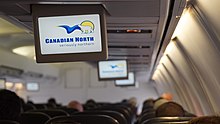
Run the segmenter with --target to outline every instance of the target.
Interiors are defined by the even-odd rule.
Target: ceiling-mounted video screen
[[[122,80],[115,80],[115,86],[121,86],[119,87],[128,86],[135,86],[135,81],[136,83],[135,79],[135,76],[133,72],[129,72],[128,77],[128,79]]]
[[[37,5],[32,5],[32,11],[34,26],[35,47],[36,55],[36,61],[39,63],[62,62],[82,61],[106,60],[107,58],[107,35],[105,15],[105,8],[101,5],[63,5],[65,4],[59,5],[44,5],[41,4]]]
[[[0,89],[5,89],[6,85],[5,86],[6,80],[2,78],[0,78],[0,79]]]
[[[30,82],[26,83],[26,90],[29,91],[39,91],[40,88],[39,83],[33,82]]]
[[[128,79],[128,68],[127,61],[125,60],[111,60],[107,61],[99,61],[98,64],[98,70],[99,80],[111,80]]]

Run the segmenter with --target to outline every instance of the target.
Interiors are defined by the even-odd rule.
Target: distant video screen
[[[105,79],[109,79],[109,80],[113,79],[117,80],[115,79],[127,79],[128,77],[127,62],[126,60],[113,60],[109,61],[99,61],[98,65],[99,67],[98,66],[99,72],[99,78],[100,80]]]
[[[128,79],[124,80],[116,80],[115,83],[116,86],[135,86],[135,80],[134,73],[130,72],[129,71]]]
[[[27,83],[26,86],[27,91],[39,91],[39,84],[37,83]]]

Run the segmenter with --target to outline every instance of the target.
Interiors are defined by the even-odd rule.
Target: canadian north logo
[[[110,66],[112,69],[123,68],[124,65],[122,64],[117,64],[115,65],[110,65]]]
[[[83,33],[81,34],[89,34],[94,32],[94,28],[95,28],[93,23],[91,21],[87,20],[84,21],[80,24],[72,26],[73,27],[66,25],[61,25],[58,27],[64,28],[66,30],[67,34],[71,34],[73,32],[77,30],[79,30]]]

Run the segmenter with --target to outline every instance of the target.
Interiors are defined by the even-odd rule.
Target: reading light
[[[181,16],[176,16],[176,20],[177,19],[181,18]]]
[[[6,82],[5,85],[6,85],[6,89],[12,89],[14,85],[14,83],[10,82]]]
[[[15,89],[18,90],[24,89],[23,88],[23,84],[21,83],[16,83],[15,85]]]
[[[133,29],[131,30],[126,30],[128,34],[129,33],[140,33],[141,31],[142,30]]]
[[[13,53],[23,56],[28,57],[32,59],[34,58],[35,54],[34,46],[21,46],[23,47],[19,47],[12,50]]]

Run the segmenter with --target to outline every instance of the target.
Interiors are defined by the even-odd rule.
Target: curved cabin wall
[[[220,36],[219,34],[220,28],[219,17],[220,7],[217,5],[220,5],[219,0],[214,0],[211,2],[208,0],[197,0],[187,9],[184,12],[173,35],[173,39],[167,47],[158,67],[153,76],[153,78],[157,84],[158,88],[162,86],[159,85],[166,85],[165,89],[157,89],[161,92],[171,92],[178,95],[178,98],[174,97],[176,101],[183,105],[185,109],[189,111],[198,115],[206,115],[219,114],[220,106],[220,99],[219,95],[220,83],[220,68],[219,64],[220,60],[220,44],[219,40]],[[174,89],[168,88],[171,84]]]

